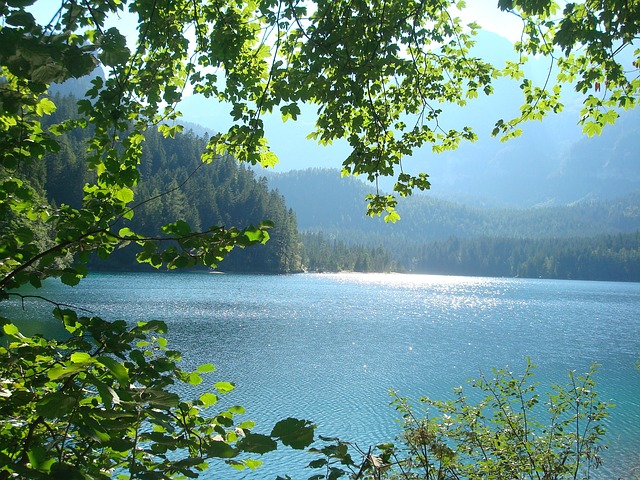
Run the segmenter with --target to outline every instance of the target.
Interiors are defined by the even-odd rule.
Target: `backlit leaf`
[[[206,392],[199,397],[200,401],[202,401],[204,405],[204,407],[209,407],[217,403],[218,399],[218,398],[215,394],[208,392]]]
[[[72,363],[83,364],[90,363],[93,361],[92,357],[89,353],[83,352],[74,352],[71,356],[70,358]]]
[[[217,382],[214,386],[216,390],[223,394],[231,392],[235,387],[234,385],[228,382]]]
[[[187,382],[192,385],[198,385],[203,382],[202,381],[202,377],[196,373],[192,371],[187,377]]]
[[[49,115],[56,111],[56,105],[50,100],[46,98],[42,98],[38,103],[36,109],[36,113],[41,116],[47,114],[45,115]]]
[[[124,187],[118,190],[115,195],[117,199],[125,203],[128,203],[134,200],[134,191],[129,188]]]
[[[5,324],[4,326],[3,324],[3,329],[4,333],[8,335],[13,336],[17,335],[19,332],[19,330],[15,325],[11,324]]]
[[[207,373],[215,371],[215,366],[212,364],[204,364],[197,367],[196,372],[201,373]]]

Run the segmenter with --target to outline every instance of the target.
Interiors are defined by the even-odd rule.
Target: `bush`
[[[326,445],[314,451],[322,456],[309,466],[326,470],[313,479],[332,479],[347,474],[356,479],[440,480],[459,479],[588,479],[593,469],[599,466],[605,431],[603,424],[609,405],[598,400],[593,378],[595,366],[584,376],[569,372],[567,385],[554,385],[543,397],[537,390],[538,384],[531,381],[535,367],[528,361],[523,375],[518,376],[507,370],[494,370],[492,379],[482,375],[470,384],[480,399],[476,404],[464,392],[462,387],[455,388],[455,400],[443,401],[421,398],[419,408],[412,406],[407,399],[394,394],[393,404],[404,419],[400,445],[384,444],[364,452],[355,445],[335,439],[325,439]]]

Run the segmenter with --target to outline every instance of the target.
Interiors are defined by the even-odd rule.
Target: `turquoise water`
[[[610,446],[598,478],[629,478],[629,469],[640,462],[640,372],[634,368],[640,352],[640,284],[382,274],[356,274],[276,276],[154,273],[150,274],[94,274],[73,289],[50,284],[47,294],[54,300],[86,308],[108,319],[160,319],[168,322],[170,346],[183,352],[186,369],[209,361],[218,367],[210,381],[229,380],[238,388],[223,401],[247,407],[247,417],[265,426],[265,433],[276,420],[290,416],[314,420],[320,434],[354,440],[363,447],[392,439],[398,428],[394,409],[388,406],[390,387],[406,397],[446,398],[453,388],[496,366],[522,372],[527,356],[539,367],[536,376],[543,384],[565,380],[568,369],[585,372],[594,361],[601,364],[597,378],[600,398],[616,404],[607,423]],[[274,478],[276,474],[294,473],[294,478],[308,478],[312,471],[301,472],[296,462],[307,463],[309,458],[294,458],[283,468],[280,460],[266,457],[267,465],[254,473],[235,474],[227,468],[202,478]],[[30,316],[49,306],[28,304],[24,315]]]

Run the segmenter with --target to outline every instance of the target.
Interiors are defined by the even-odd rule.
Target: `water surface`
[[[593,363],[601,364],[597,378],[600,398],[616,404],[607,423],[609,444],[605,467],[596,478],[627,478],[631,465],[640,465],[640,372],[634,368],[640,352],[640,284],[386,274],[310,274],[287,276],[227,275],[199,273],[93,274],[73,290],[50,283],[47,294],[56,300],[86,308],[107,319],[160,319],[168,322],[170,347],[183,351],[185,368],[211,362],[218,368],[211,381],[230,380],[238,387],[223,401],[247,407],[248,417],[267,427],[289,415],[316,421],[320,435],[334,435],[367,446],[392,439],[398,430],[396,413],[389,405],[389,389],[397,390],[402,396],[444,398],[451,396],[451,389],[495,367],[521,372],[528,356],[538,367],[536,375],[543,385],[565,380],[568,369],[586,372]],[[267,466],[252,474],[214,473],[202,478],[274,478],[276,474],[293,473],[293,478],[306,478],[312,474],[267,458]],[[38,308],[30,304],[24,315],[35,315]]]

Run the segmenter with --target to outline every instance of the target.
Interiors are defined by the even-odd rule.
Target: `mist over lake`
[[[91,310],[107,319],[165,320],[169,327],[169,347],[182,351],[185,369],[212,362],[218,370],[204,380],[203,388],[221,380],[235,382],[237,389],[223,398],[223,405],[244,405],[247,409],[246,417],[257,421],[256,431],[267,430],[276,420],[290,416],[309,419],[318,424],[317,433],[355,441],[364,447],[393,439],[398,430],[396,413],[390,405],[389,388],[415,400],[422,395],[442,399],[451,397],[451,389],[494,368],[508,367],[516,373],[524,371],[527,356],[537,365],[536,378],[542,386],[565,381],[568,369],[585,372],[593,362],[601,363],[596,378],[600,399],[616,404],[607,421],[609,448],[604,454],[605,464],[593,478],[627,478],[629,469],[640,461],[640,372],[635,367],[640,349],[640,283],[623,283],[379,274],[306,274],[286,276],[139,273],[93,274],[74,289],[50,282],[42,294],[52,300]],[[257,472],[235,472],[229,467],[215,468],[201,478],[272,478],[289,473],[294,478],[306,478],[314,472],[300,468],[311,459],[274,451]],[[26,320],[40,316],[51,306],[29,302],[23,312]],[[284,455],[289,463],[282,464],[277,455]]]

